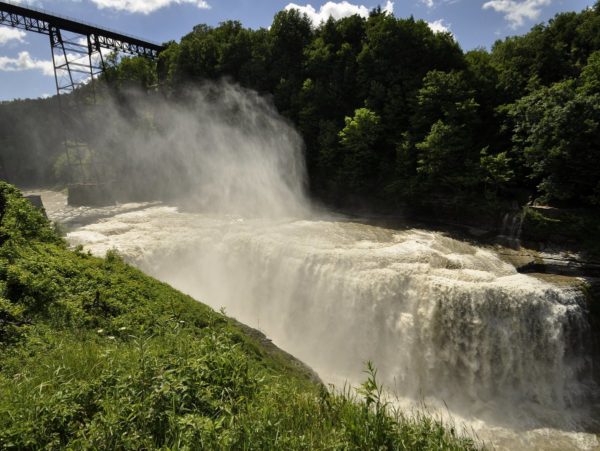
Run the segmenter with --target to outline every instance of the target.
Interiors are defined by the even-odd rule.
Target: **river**
[[[114,248],[133,265],[205,303],[263,331],[276,344],[313,367],[326,382],[342,386],[344,382],[360,383],[365,361],[374,362],[390,400],[408,411],[423,408],[499,449],[600,449],[598,437],[591,432],[598,431],[597,389],[590,377],[590,359],[586,345],[591,338],[582,295],[573,290],[520,274],[491,250],[462,242],[438,232],[413,228],[390,229],[324,214],[259,219],[231,214],[203,214],[160,203],[125,204],[106,208],[75,208],[67,206],[65,194],[44,190],[43,199],[49,217],[64,227],[69,244],[82,246],[99,257]]]

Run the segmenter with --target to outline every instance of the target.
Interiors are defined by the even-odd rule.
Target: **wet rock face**
[[[30,201],[29,202],[37,208],[41,209],[45,208],[44,207],[41,196],[39,195],[28,195],[23,197]]]
[[[583,289],[587,298],[589,309],[590,322],[592,333],[592,350],[594,370],[594,374],[596,381],[600,383],[600,278],[590,278],[585,281],[585,284]]]
[[[593,261],[578,253],[569,252],[558,248],[545,251],[541,251],[525,248],[515,249],[503,246],[496,246],[495,249],[498,255],[505,261],[513,265],[518,272],[524,274],[544,274],[551,278],[553,276],[574,278],[573,283],[581,284],[576,278],[582,278],[591,279],[600,278],[600,262]],[[567,280],[551,280],[562,285],[566,282],[569,284]]]
[[[523,265],[517,267],[518,271],[522,273],[539,273],[561,275],[567,276],[593,278],[600,277],[600,264],[583,260],[576,257],[567,257],[559,255],[541,255],[540,257]]]
[[[27,195],[23,197],[28,200],[33,206],[37,208],[47,217],[41,195]]]

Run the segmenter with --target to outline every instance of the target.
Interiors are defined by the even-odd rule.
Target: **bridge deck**
[[[87,36],[94,36],[98,38],[99,45],[104,48],[142,56],[155,57],[165,48],[161,45],[138,38],[64,17],[54,15],[39,9],[28,8],[11,3],[0,1],[0,24],[48,35],[51,27],[62,30]]]

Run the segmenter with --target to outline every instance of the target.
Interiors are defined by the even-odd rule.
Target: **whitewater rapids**
[[[187,212],[163,204],[129,204],[98,209],[68,207],[62,193],[46,192],[42,195],[50,218],[68,228],[67,239],[72,246],[79,245],[99,256],[114,248],[130,263],[219,310],[223,306],[228,314],[266,333],[276,344],[311,365],[328,383],[361,382],[364,361],[371,360],[396,403],[408,409],[425,402],[434,414],[452,419],[499,449],[599,449],[598,437],[585,431],[593,430],[595,388],[590,375],[590,359],[585,348],[590,333],[581,294],[520,274],[492,252],[431,231],[415,229],[393,230],[337,218],[292,219],[247,219],[237,216],[214,216]]]

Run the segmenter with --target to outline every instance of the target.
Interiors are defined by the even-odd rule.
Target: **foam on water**
[[[341,220],[321,219],[250,219],[234,216],[194,214],[163,205],[137,205],[135,209],[107,209],[105,217],[94,221],[78,216],[82,224],[68,232],[68,241],[100,255],[113,248],[138,267],[215,308],[225,307],[229,314],[267,333],[277,344],[314,367],[327,381],[359,383],[364,362],[371,359],[399,404],[408,409],[423,400],[438,414],[446,416],[445,402],[455,418],[501,449],[592,449],[599,446],[588,419],[594,419],[592,397],[597,392],[589,373],[590,362],[584,345],[589,342],[589,329],[581,295],[519,273],[491,252],[430,231],[414,229],[398,231]],[[62,208],[62,220],[68,219],[68,209]]]

